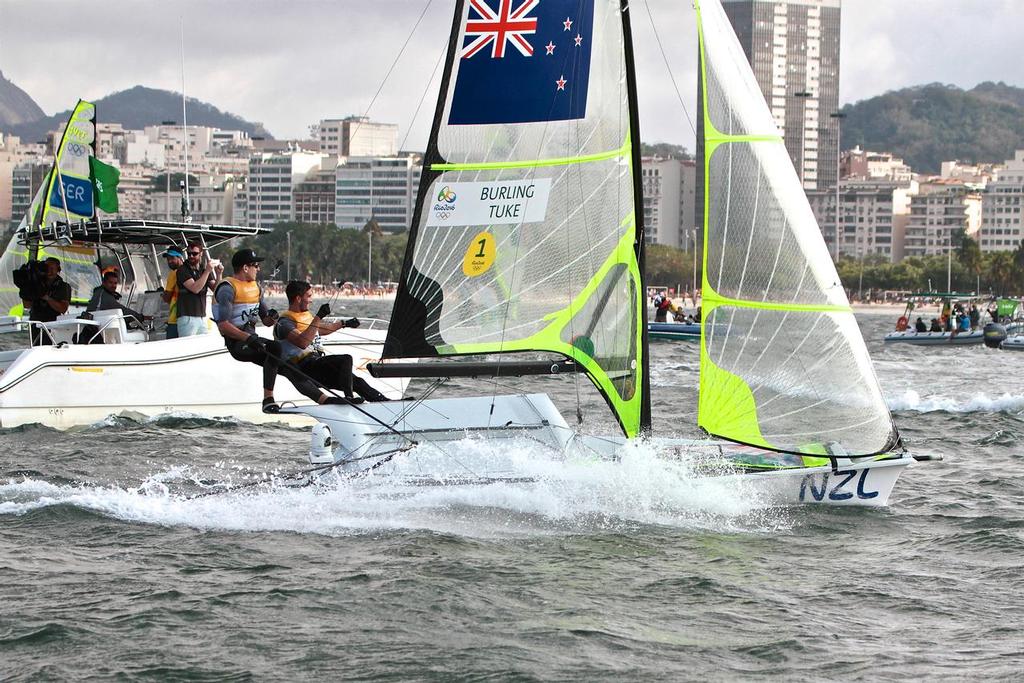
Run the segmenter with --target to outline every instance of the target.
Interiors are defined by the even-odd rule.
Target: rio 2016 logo
[[[455,202],[457,195],[450,187],[445,186],[438,192],[437,201],[451,204]]]

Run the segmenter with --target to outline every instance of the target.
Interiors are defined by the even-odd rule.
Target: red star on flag
[[[575,44],[577,47],[581,46],[582,40],[583,40],[581,35],[579,34],[578,33],[574,40]]]
[[[563,21],[564,30],[567,31],[571,30],[572,23],[573,23],[571,19],[568,16],[564,22]]]
[[[548,45],[545,46],[547,56],[548,55],[552,55],[555,49],[555,45],[552,40]]]
[[[565,91],[565,86],[567,82],[564,78],[563,74],[556,82],[557,90]]]

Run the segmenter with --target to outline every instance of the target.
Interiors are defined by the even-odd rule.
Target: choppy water
[[[326,676],[349,679],[736,679],[1019,678],[1024,664],[1024,513],[1020,471],[1024,464],[1024,354],[974,349],[887,348],[870,340],[878,375],[910,449],[943,454],[945,462],[912,468],[900,479],[888,509],[766,508],[752,497],[698,480],[640,446],[619,465],[589,466],[531,460],[530,449],[513,445],[505,455],[544,472],[541,484],[408,488],[370,479],[297,490],[253,490],[191,500],[184,497],[216,482],[245,483],[272,471],[301,468],[309,437],[304,430],[184,416],[165,416],[141,424],[119,417],[65,434],[34,425],[0,433],[0,680],[102,677],[212,680]],[[696,345],[666,343],[653,345],[655,427],[676,434],[693,433],[697,358]],[[572,413],[576,388],[563,378],[534,380]],[[582,384],[590,428],[613,429],[600,400]],[[867,338],[878,340],[893,316],[861,315]],[[465,383],[451,391],[481,390]]]

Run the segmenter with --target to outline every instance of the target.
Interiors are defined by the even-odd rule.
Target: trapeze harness
[[[282,351],[282,358],[296,365],[309,358],[318,358],[324,355],[320,333],[317,332],[308,347],[304,349],[290,342],[286,336],[280,340]],[[298,312],[287,310],[281,313],[281,318],[287,318],[295,323],[296,332],[302,334],[312,323],[314,316],[310,311]]]
[[[218,288],[226,285],[231,287],[234,292],[234,299],[227,321],[241,329],[254,334],[259,316],[261,293],[259,285],[254,281],[242,281],[230,276],[223,279]]]

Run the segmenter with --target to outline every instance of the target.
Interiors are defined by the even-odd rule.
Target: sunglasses
[[[200,251],[190,251],[187,253],[191,256],[200,256],[202,252]]]
[[[261,264],[258,262],[253,262],[255,263],[251,263],[245,264],[248,266],[259,268],[261,267]]]

